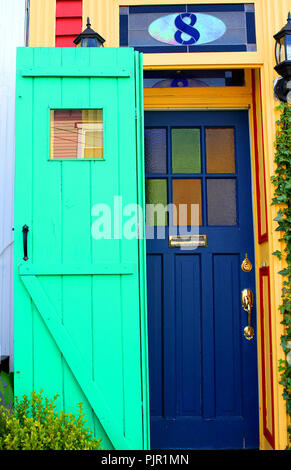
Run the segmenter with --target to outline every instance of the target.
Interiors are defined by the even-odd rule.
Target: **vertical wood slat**
[[[55,37],[56,15],[56,0],[47,0],[43,1],[35,0],[30,0],[29,19],[29,47],[55,47]]]
[[[125,276],[121,277],[121,282],[122,296],[121,303],[123,327],[124,377],[124,397],[125,431],[126,435],[133,435],[135,426],[138,426],[142,430],[141,389],[139,382],[140,378],[134,375],[133,371],[137,370],[141,371],[141,357],[133,352],[140,349],[140,339],[133,331],[140,331],[140,313],[138,289],[138,274],[137,272],[132,276]],[[118,154],[121,156],[118,176],[119,180],[120,193],[123,198],[123,205],[132,204],[134,200],[137,203],[136,155],[135,90],[134,72],[129,80],[118,80],[117,84],[118,90],[118,126],[119,134],[118,136],[119,148]],[[129,239],[124,234],[120,248],[120,254],[122,261],[128,262],[134,252],[138,257],[138,241],[136,237]],[[133,410],[131,404],[134,400],[138,400],[140,404],[140,413],[137,415]],[[118,54],[118,60],[123,60],[127,53],[125,49],[121,49]],[[141,433],[137,438],[137,444],[141,449],[143,445]],[[131,292],[137,288],[137,296],[127,296],[125,292]],[[134,50],[130,60],[130,66],[134,71]],[[129,158],[129,155],[134,155],[134,158]],[[126,216],[124,221],[129,220]]]
[[[32,246],[30,261],[44,263],[48,260],[60,259],[62,255],[62,232],[59,228],[62,223],[61,200],[62,195],[61,191],[62,183],[59,165],[47,165],[44,174],[44,166],[49,157],[49,142],[50,114],[48,109],[47,96],[54,96],[57,101],[61,100],[61,79],[45,80],[34,78],[34,87],[33,134],[34,135],[32,161],[33,186],[32,201],[32,223],[29,234]],[[34,358],[34,387],[37,392],[42,388],[45,394],[51,397],[58,393],[59,397],[56,403],[59,410],[64,408],[63,379],[63,362],[61,353],[55,346],[54,340],[49,334],[35,306],[33,306],[34,336],[33,350]],[[38,48],[35,51],[35,64],[45,62],[51,67],[61,65],[61,50]],[[62,305],[62,288],[60,279],[49,278],[45,279],[46,291],[55,306]]]
[[[144,449],[150,449],[150,425],[149,421],[150,411],[149,405],[148,352],[147,308],[147,284],[146,261],[146,252],[145,213],[141,213],[139,219],[139,264],[140,268],[139,273],[140,316],[141,340],[142,368],[142,395],[143,417]],[[135,51],[135,79],[136,101],[136,118],[137,154],[137,171],[138,179],[137,183],[138,195],[138,203],[141,208],[145,208],[145,190],[144,157],[144,113],[143,90],[143,55]]]
[[[33,334],[31,300],[25,293],[24,287],[18,275],[18,261],[23,259],[22,226],[25,224],[31,227],[32,219],[31,203],[32,195],[32,150],[33,138],[32,131],[33,109],[33,80],[29,79],[25,81],[21,81],[19,66],[17,66],[16,106],[15,137],[16,142],[15,151],[15,186],[19,190],[15,192],[14,231],[15,235],[14,248],[14,321],[15,325],[14,336],[15,373],[14,380],[14,386],[16,395],[20,396],[28,390],[33,390]],[[24,61],[32,66],[34,62],[34,49],[18,49],[17,56],[17,63]],[[28,253],[31,253],[31,238],[29,235],[28,240]],[[29,123],[28,129],[23,126],[23,122]],[[17,327],[21,324],[21,328]]]
[[[90,259],[90,229],[88,215],[90,204],[90,162],[84,162],[85,165],[69,166],[63,163],[61,176],[62,184],[62,259],[63,263],[74,261],[78,263]],[[91,291],[90,276],[83,277],[77,276],[70,278],[62,275],[62,291],[63,323],[79,351],[86,357],[86,366],[90,369],[92,364],[91,317]],[[64,367],[64,398],[66,411],[73,410],[77,402],[82,402],[88,424],[93,430],[93,411],[84,393],[79,386],[66,361]],[[89,107],[89,79],[85,78],[78,82],[78,93],[76,93],[76,84],[74,79],[62,78],[62,107],[76,109]],[[68,67],[73,63],[76,57],[76,49],[62,49],[62,64]],[[82,58],[82,65],[89,66],[90,62],[89,54],[85,53]],[[84,338],[88,339],[84,344]]]
[[[112,411],[122,424],[123,433],[125,419],[123,402],[124,398],[123,383],[122,316],[120,301],[122,295],[119,276],[111,280],[110,285],[104,276],[94,276],[92,282],[92,315],[94,344],[93,351],[93,376],[98,377],[103,384],[105,393],[112,405]],[[119,194],[118,176],[119,159],[123,157],[118,155],[118,132],[119,116],[115,105],[118,101],[117,86],[117,80],[113,78],[101,82],[96,78],[91,78],[90,93],[91,105],[97,108],[103,108],[104,130],[104,151],[105,165],[92,161],[91,184],[91,204],[92,216],[91,220],[94,224],[93,207],[100,202],[110,201],[111,208],[114,195]],[[107,260],[114,262],[120,262],[120,240],[97,239],[91,238],[92,248],[91,257],[92,263],[98,263]],[[116,51],[110,50],[110,61],[116,65],[118,61]],[[104,447],[111,450],[112,444],[105,435]],[[115,370],[114,387],[112,387],[112,370]],[[110,128],[110,134],[106,122],[111,115]],[[98,428],[98,423],[95,419],[95,433]],[[101,185],[100,181],[106,181],[106,185]],[[111,94],[111,101],[105,98]],[[103,347],[106,338],[107,348]],[[108,65],[107,59],[103,65]],[[112,213],[106,216],[111,218]],[[113,299],[112,292],[116,293]]]

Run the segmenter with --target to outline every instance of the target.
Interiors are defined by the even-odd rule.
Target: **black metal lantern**
[[[91,25],[89,17],[87,19],[87,27],[83,32],[79,34],[73,42],[75,43],[77,47],[103,47],[103,43],[105,42],[105,39],[97,33],[92,29],[91,30]]]
[[[289,12],[287,23],[278,33],[274,35],[276,41],[275,52],[276,64],[275,68],[276,72],[284,78],[278,80],[275,86],[275,93],[278,98],[282,101],[286,102],[288,93],[290,93],[291,67],[291,13]]]

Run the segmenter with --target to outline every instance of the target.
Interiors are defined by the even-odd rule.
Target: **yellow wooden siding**
[[[255,188],[256,175],[255,168],[255,154],[253,110],[252,97],[248,82],[246,87],[241,89],[224,89],[218,97],[215,89],[160,90],[145,89],[145,107],[150,108],[170,107],[175,108],[218,108],[249,107],[250,111],[252,158],[254,189],[253,187],[254,206],[257,279],[258,330],[260,331],[259,303],[260,299],[259,268],[263,265],[270,266],[273,364],[275,426],[275,444],[277,449],[284,449],[287,443],[287,419],[285,402],[282,398],[282,387],[279,383],[278,362],[284,355],[279,341],[283,331],[281,323],[282,318],[278,308],[281,302],[282,277],[277,273],[282,269],[282,263],[271,254],[278,249],[282,250],[282,245],[279,241],[280,234],[275,232],[276,224],[273,220],[278,209],[270,205],[274,189],[269,180],[275,169],[274,158],[275,121],[279,118],[275,109],[278,103],[273,99],[273,79],[278,76],[274,70],[274,41],[273,36],[286,22],[288,12],[291,8],[291,0],[211,0],[207,1],[197,0],[151,0],[83,0],[83,28],[89,15],[92,27],[106,39],[105,47],[119,47],[119,6],[123,5],[219,3],[255,3],[258,52],[240,52],[185,54],[181,53],[163,54],[144,54],[144,64],[146,69],[197,68],[233,68],[256,69],[255,91],[257,106],[256,118],[258,129],[258,151],[261,164],[263,157],[263,142],[265,153],[265,168],[267,211],[267,221],[265,216],[263,196],[261,199],[262,233],[268,228],[269,239],[263,243],[257,243],[259,230],[256,209],[257,200]],[[30,46],[55,46],[55,0],[31,0],[30,17]],[[261,345],[259,336],[258,343],[260,390],[260,404],[262,399],[261,376]],[[271,448],[263,434],[261,424],[261,449]],[[259,166],[259,178],[261,194],[264,192],[262,166]],[[270,413],[271,403],[268,397],[267,404]],[[260,91],[261,93],[262,109],[260,109]],[[262,412],[260,408],[260,421],[262,424]],[[262,136],[262,123],[264,131]],[[250,75],[246,74],[248,80]]]
[[[270,183],[270,179],[275,170],[274,155],[274,145],[276,126],[276,122],[278,118],[278,113],[275,109],[278,103],[273,100],[273,79],[278,76],[274,70],[274,42],[273,35],[285,25],[291,5],[290,0],[273,0],[267,2],[260,0],[260,2],[264,7],[264,27],[262,31],[261,39],[264,45],[264,63],[261,72],[262,100],[262,107],[265,151],[266,151],[265,165],[266,169],[266,185],[268,209],[269,241],[267,253],[265,253],[266,261],[270,267],[272,327],[273,359],[274,393],[275,419],[275,438],[276,448],[284,449],[287,443],[287,424],[286,405],[282,397],[283,386],[279,385],[280,375],[278,371],[278,363],[279,359],[284,358],[280,338],[284,330],[281,324],[282,318],[278,308],[281,302],[282,277],[278,273],[282,268],[282,262],[272,255],[275,250],[284,248],[279,241],[280,236],[279,232],[275,232],[277,225],[274,220],[278,208],[271,206],[271,202],[274,191],[274,186]],[[263,441],[262,444],[268,448],[268,444]],[[262,247],[258,247],[257,251],[262,251]]]
[[[55,35],[56,13],[56,0],[30,0],[29,25],[29,47],[55,47]]]

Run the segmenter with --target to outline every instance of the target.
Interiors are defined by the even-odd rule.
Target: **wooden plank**
[[[122,346],[124,366],[123,370],[124,392],[124,413],[126,418],[125,427],[127,435],[135,437],[135,444],[139,449],[143,448],[142,410],[141,369],[141,357],[140,350],[141,346],[140,327],[139,281],[137,272],[135,276],[122,276],[120,280],[121,290],[121,296],[120,300],[123,338]],[[124,232],[127,228],[128,220],[137,222],[136,208],[137,196],[136,137],[135,113],[136,109],[135,96],[135,82],[134,76],[129,80],[118,80],[118,100],[117,113],[119,132],[118,146],[119,164],[118,182],[123,206],[130,208],[132,203],[136,204],[131,214],[124,212],[131,219],[125,219],[123,226]],[[120,255],[123,262],[138,258],[138,243],[137,234],[131,237],[123,237],[120,246]],[[128,61],[134,70],[134,53]],[[133,234],[136,227],[132,225],[131,231]],[[135,373],[139,369],[139,376]]]
[[[147,313],[146,254],[146,234],[145,211],[145,186],[144,163],[144,126],[143,83],[143,55],[136,51],[135,54],[135,80],[136,84],[135,88],[136,94],[136,119],[137,165],[137,193],[139,206],[143,209],[143,213],[139,219],[139,229],[141,237],[138,241],[139,257],[139,286],[140,308],[141,350],[142,386],[143,420],[143,431],[144,449],[150,449],[150,417],[149,394],[148,348]]]
[[[32,199],[31,203],[33,214],[33,219],[28,236],[31,241],[31,249],[28,253],[30,264],[36,261],[41,265],[46,264],[48,260],[57,262],[60,258],[62,250],[62,234],[60,229],[62,218],[60,203],[61,199],[61,172],[60,165],[48,165],[47,160],[49,153],[49,140],[50,118],[47,105],[47,96],[54,96],[55,101],[61,103],[61,78],[42,79],[34,78],[33,142],[32,160],[33,164]],[[63,359],[54,342],[47,330],[33,303],[34,344],[33,348],[34,358],[34,388],[38,391],[42,388],[47,396],[51,397],[56,394],[60,395],[56,404],[59,411],[64,408],[63,391]],[[57,67],[61,62],[61,51],[57,49],[35,48],[35,65],[47,61],[47,67]],[[62,279],[52,277],[46,280],[46,292],[53,305],[62,305]],[[24,84],[27,79],[23,79]]]
[[[23,276],[22,280],[37,309],[47,328],[75,377],[106,432],[116,449],[128,450],[132,448],[128,439],[125,439],[122,431],[112,415],[111,410],[97,385],[92,379],[92,372],[87,366],[86,358],[83,358],[66,329],[62,324],[60,320],[60,313],[52,306],[41,285],[35,276]]]
[[[84,276],[93,275],[129,275],[135,273],[134,265],[130,263],[101,263],[97,265],[91,264],[78,264],[74,265],[70,264],[56,264],[52,265],[44,264],[34,264],[26,263],[28,264],[21,263],[19,266],[19,274],[22,276],[32,275],[45,276],[72,275],[86,275]]]
[[[82,264],[86,270],[86,264],[90,264],[90,198],[88,194],[90,183],[90,163],[84,161],[85,165],[62,164],[62,199],[61,203],[62,217],[62,224],[60,228],[62,232],[62,258],[56,261],[64,265],[73,263]],[[70,276],[61,276],[63,289],[62,314],[63,324],[75,345],[85,359],[88,369],[92,369],[92,352],[94,345],[94,340],[92,334],[91,295],[91,277],[78,275]],[[88,426],[94,432],[94,420],[95,414],[85,394],[79,385],[67,363],[64,360],[64,396],[65,410],[69,412],[75,409],[77,403],[82,403]],[[61,107],[84,108],[89,107],[89,78],[62,78],[62,98]],[[88,50],[80,55],[78,50],[71,47],[62,50],[62,65],[66,67],[77,62],[81,68],[90,68],[90,54]],[[95,435],[99,438],[103,438],[104,431],[100,424],[100,428]],[[78,94],[74,91],[78,88]]]
[[[15,396],[19,397],[26,393],[33,390],[33,328],[31,300],[26,291],[18,275],[17,264],[23,257],[22,225],[26,224],[31,228],[32,220],[32,152],[33,138],[31,125],[33,117],[33,79],[23,80],[19,70],[19,64],[24,61],[28,64],[33,64],[34,58],[34,50],[31,48],[18,48],[17,52],[16,103],[15,142],[15,201],[14,224],[14,347],[15,361],[14,388]],[[31,238],[28,238],[28,250],[31,251]]]
[[[122,328],[122,321],[121,300],[122,296],[121,285],[121,276],[94,276],[92,280],[92,334],[94,339],[93,358],[93,373],[102,386],[102,391],[112,405],[112,411],[116,419],[123,428],[123,432],[127,434],[127,418],[124,408],[124,360],[122,346],[127,334]],[[109,79],[91,78],[90,83],[91,107],[99,107],[101,100],[104,100],[104,122],[108,122],[108,126],[104,125],[104,149],[106,161],[100,166],[97,161],[91,161],[91,192],[92,204],[91,223],[95,225],[95,205],[101,202],[106,203],[114,215],[114,204],[113,195],[120,195],[119,178],[120,156],[118,150],[119,135],[117,109],[118,97],[117,79]],[[92,263],[120,263],[124,261],[119,253],[123,241],[119,238],[114,236],[110,239],[97,239],[92,236]],[[115,64],[119,57],[119,50],[113,50],[110,56],[105,57],[105,64]],[[112,449],[112,443],[110,442],[103,441],[104,448],[108,450]],[[111,223],[111,233],[114,234],[114,227]],[[95,433],[97,436],[98,424],[96,419],[96,429]],[[135,441],[135,435],[130,437]],[[111,221],[109,214],[107,220]],[[136,259],[131,257],[129,261]]]
[[[82,67],[67,66],[67,67],[62,66],[49,68],[45,67],[36,66],[30,67],[23,66],[21,69],[21,73],[22,77],[76,77],[103,77],[101,78],[110,77],[127,78],[131,76],[129,68],[119,66],[111,67],[110,66],[102,67],[90,66],[90,68]]]

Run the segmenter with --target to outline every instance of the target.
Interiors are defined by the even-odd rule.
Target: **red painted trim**
[[[55,40],[55,46],[58,47],[75,47],[75,45],[73,42],[77,35],[65,36],[60,36],[62,35],[58,36],[57,36]]]
[[[262,147],[263,165],[263,169],[264,193],[265,212],[266,224],[266,230],[265,234],[262,235],[262,238],[265,237],[262,241],[268,241],[268,219],[267,204],[266,183],[266,179],[265,168],[266,170],[265,161],[265,155],[264,134],[263,118],[262,107],[262,98],[261,83],[261,79],[260,82],[260,111],[261,115],[262,131]]]
[[[273,374],[272,360],[273,356],[272,351],[271,319],[270,285],[270,276],[269,267],[262,267],[259,271],[260,293],[260,308],[261,330],[261,353],[262,375],[262,399],[263,421],[263,433],[266,439],[274,450],[275,447],[275,435],[274,412],[274,397]],[[270,367],[271,389],[270,391],[271,395],[271,403],[272,409],[271,413],[272,427],[272,433],[267,427],[267,416],[266,395],[267,391],[266,386],[266,374],[265,351],[265,336],[264,319],[267,312],[264,311],[264,294],[263,277],[267,275],[268,281],[268,310],[269,332],[270,354]]]
[[[80,3],[82,3],[82,1],[78,0],[57,0],[56,3],[56,17],[60,18],[63,17],[79,17],[80,15]]]
[[[74,35],[76,32],[81,30],[82,26],[82,19],[80,18],[56,18],[56,37],[61,36]]]
[[[75,47],[73,41],[78,34],[82,31],[82,0],[56,0],[56,38],[55,43],[56,47]]]
[[[263,135],[263,123],[262,126],[262,147],[263,151],[262,154],[263,174],[264,196],[264,202],[266,222],[266,232],[262,235],[262,227],[261,204],[261,192],[259,174],[260,167],[259,148],[258,141],[259,143],[259,137],[257,121],[257,106],[255,80],[255,72],[256,71],[252,70],[252,92],[253,110],[254,132],[255,161],[256,179],[257,206],[258,233],[258,240],[259,244],[268,241],[268,218],[267,213],[266,190],[265,167],[265,156]],[[260,101],[261,99],[261,92],[260,94]]]

